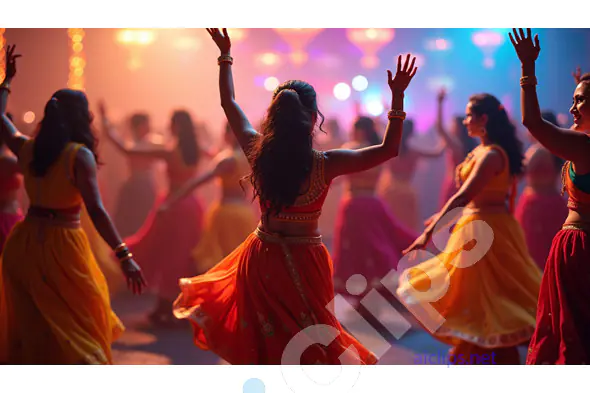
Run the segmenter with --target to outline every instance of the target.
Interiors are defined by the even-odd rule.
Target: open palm
[[[5,67],[5,71],[6,79],[11,79],[15,76],[17,71],[16,66],[16,59],[22,56],[19,54],[14,54],[15,49],[17,45],[8,45],[6,49],[6,53],[5,60],[6,60]]]
[[[410,64],[410,54],[408,54],[404,64],[402,68],[402,58],[401,54],[398,58],[397,70],[395,75],[393,78],[391,70],[387,70],[388,78],[388,84],[392,92],[404,92],[407,88],[412,79],[416,73],[417,69],[418,69],[415,65],[416,57],[413,57]]]
[[[536,61],[539,55],[540,51],[539,37],[536,34],[534,37],[534,43],[531,34],[531,30],[529,27],[526,31],[526,36],[522,28],[517,33],[517,29],[513,29],[514,36],[509,32],[509,37],[516,51],[518,57],[522,63],[530,63]]]
[[[217,28],[208,28],[206,29],[220,50],[221,54],[227,54],[230,52],[231,44],[230,38],[226,28],[222,28],[223,33]]]

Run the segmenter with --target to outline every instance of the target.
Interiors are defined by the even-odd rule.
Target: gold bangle
[[[521,86],[530,85],[537,85],[537,78],[534,76],[525,76],[520,78],[520,84]]]
[[[0,85],[0,90],[5,90],[9,92],[7,93],[11,93],[10,85],[8,84],[4,84],[4,83]]]
[[[223,63],[229,63],[231,66],[233,63],[233,57],[232,57],[228,55],[223,55],[218,57],[218,65],[220,65]]]
[[[400,110],[390,110],[387,115],[387,116],[389,120],[394,119],[398,119],[405,120],[406,118],[406,114],[404,111]]]
[[[123,250],[128,247],[127,246],[124,242],[120,244],[115,248],[114,252],[117,253]]]
[[[131,259],[132,259],[133,255],[133,254],[129,252],[125,257],[119,259],[119,262],[122,263],[127,261]]]

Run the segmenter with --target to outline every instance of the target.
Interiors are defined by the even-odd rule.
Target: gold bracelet
[[[398,119],[405,120],[406,118],[406,114],[404,111],[400,110],[390,110],[387,115],[387,116],[389,120],[394,119]]]
[[[128,261],[128,260],[132,259],[133,255],[133,254],[129,252],[126,256],[119,259],[119,262],[122,263]]]
[[[223,63],[229,63],[231,66],[233,63],[233,57],[232,57],[228,55],[223,55],[218,57],[218,65],[220,65]]]
[[[0,90],[5,90],[9,92],[7,93],[11,93],[10,84],[6,83],[7,84],[3,83],[0,86]]]
[[[520,85],[522,86],[529,85],[533,85],[533,86],[537,85],[537,78],[534,76],[525,76],[520,78]]]
[[[117,246],[114,251],[116,253],[117,253],[123,250],[128,247],[127,246],[126,243],[123,242]]]

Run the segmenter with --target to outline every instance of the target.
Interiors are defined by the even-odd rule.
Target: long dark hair
[[[176,136],[178,140],[177,146],[180,150],[183,160],[186,165],[193,166],[199,162],[200,156],[200,150],[195,126],[193,122],[192,118],[188,112],[184,110],[176,110],[172,116],[171,122],[173,127],[176,131]]]
[[[296,80],[291,80],[282,84],[276,89],[261,128],[261,135],[247,153],[252,164],[252,171],[248,178],[254,189],[254,197],[258,196],[260,201],[267,204],[269,213],[276,213],[294,204],[311,172],[313,160],[313,131],[317,117],[321,117],[320,130],[324,119],[317,106],[316,93],[313,87],[304,81]]]
[[[463,123],[464,116],[455,116],[453,119],[457,132],[457,136],[461,145],[463,149],[463,157],[465,158],[477,145],[477,141],[469,135],[467,128]]]
[[[98,164],[98,157],[96,150],[98,141],[91,128],[92,118],[89,109],[88,101],[84,92],[70,89],[63,89],[56,91],[46,105],[43,118],[34,141],[32,162],[30,164],[31,170],[34,176],[43,177],[49,169],[57,160],[68,143],[73,142],[82,144],[90,150]]]
[[[354,124],[354,128],[361,131],[365,140],[371,145],[379,145],[382,141],[377,132],[375,126],[374,120],[365,116],[361,116],[357,118]]]
[[[509,170],[511,175],[520,175],[523,171],[523,162],[524,158],[523,149],[523,145],[516,135],[516,128],[510,120],[506,111],[501,103],[497,98],[489,94],[483,93],[471,96],[469,100],[471,102],[473,112],[478,115],[487,115],[486,132],[491,143],[496,144],[503,148],[507,154],[509,163]]]

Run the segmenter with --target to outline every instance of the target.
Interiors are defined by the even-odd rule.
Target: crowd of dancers
[[[111,296],[125,285],[137,295],[149,288],[159,297],[149,321],[160,326],[191,325],[195,346],[214,352],[230,364],[303,364],[378,363],[378,358],[339,323],[332,302],[336,292],[349,296],[357,310],[364,311],[360,299],[373,289],[406,307],[438,339],[450,345],[450,360],[466,362],[492,354],[498,364],[519,364],[518,346],[528,345],[527,364],[588,364],[590,360],[590,237],[590,75],[578,72],[571,111],[575,122],[570,129],[558,127],[554,114],[541,112],[536,91],[535,63],[541,51],[538,37],[516,28],[509,36],[522,65],[521,90],[522,122],[534,141],[526,152],[502,103],[491,94],[474,94],[467,102],[464,116],[455,117],[448,132],[442,115],[446,92],[439,92],[436,131],[441,143],[429,151],[411,144],[413,124],[404,111],[404,93],[418,71],[413,56],[399,56],[396,72],[386,71],[392,100],[383,137],[376,119],[358,115],[350,141],[320,152],[313,135],[325,125],[313,86],[295,79],[277,86],[260,129],[254,128],[235,99],[230,38],[226,30],[207,29],[218,50],[220,102],[227,118],[222,148],[214,152],[203,146],[198,127],[187,111],[175,110],[170,121],[170,144],[148,142],[149,116],[136,113],[129,122],[134,142],[127,145],[109,119],[104,102],[98,107],[102,134],[127,159],[131,174],[120,191],[112,221],[103,204],[97,174],[99,160],[88,100],[83,91],[59,90],[49,100],[33,138],[19,133],[6,109],[18,58],[13,45],[6,50],[6,77],[0,86],[0,253],[0,364],[113,364],[111,345],[125,329],[111,307]],[[420,227],[417,195],[411,183],[419,160],[447,156],[448,170],[442,187],[439,210]],[[331,256],[323,242],[318,222],[333,182],[341,176],[344,191],[338,209]],[[215,180],[220,185],[219,197],[206,212],[195,190]],[[168,190],[159,196],[151,168],[158,162],[165,164]],[[308,336],[302,351],[287,350],[301,332]],[[23,215],[18,193],[23,184],[30,202]],[[330,339],[312,334],[313,326],[331,327]],[[352,291],[351,277],[363,276],[367,287]],[[394,287],[382,279],[393,271],[399,271]],[[434,242],[439,254],[420,259]],[[200,163],[212,159],[211,169],[202,171]],[[338,128],[333,121],[326,122],[331,131]],[[518,199],[518,183],[526,184]]]

